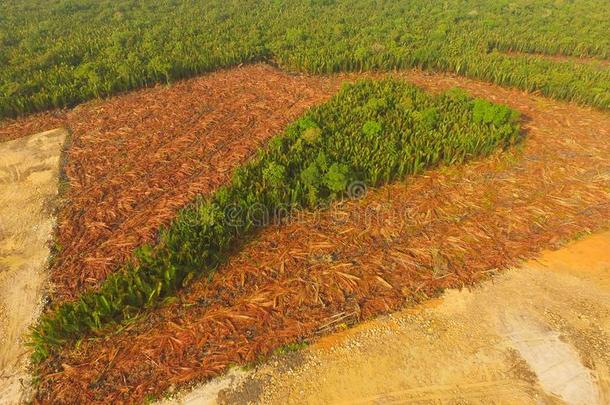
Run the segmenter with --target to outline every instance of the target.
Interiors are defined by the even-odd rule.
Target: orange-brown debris
[[[66,122],[65,111],[51,111],[14,119],[0,120],[0,142],[3,142],[16,139],[25,136],[47,131],[60,127],[65,126]]]
[[[160,226],[168,224],[178,211],[196,195],[209,193],[229,178],[233,168],[245,160],[270,137],[280,132],[284,126],[312,105],[320,102],[334,93],[336,80],[303,76],[292,76],[265,65],[253,65],[180,82],[173,86],[160,86],[81,106],[66,114],[73,137],[65,169],[70,185],[65,204],[59,215],[58,243],[61,248],[52,267],[53,296],[58,300],[74,299],[83,289],[92,288],[129,259],[134,249],[146,242],[152,242]]]
[[[78,348],[69,348],[43,365],[39,401],[51,403],[78,403],[139,402],[148,394],[159,394],[170,387],[218,375],[230,365],[251,361],[284,343],[329,332],[341,324],[348,324],[386,312],[436,293],[440,288],[467,286],[546,248],[552,248],[580,234],[608,226],[610,215],[610,114],[461,78],[413,71],[400,76],[435,91],[458,85],[475,95],[510,105],[523,113],[526,138],[522,146],[460,167],[441,168],[371,192],[363,200],[344,202],[325,212],[306,214],[286,224],[270,226],[226,263],[211,282],[198,281],[174,302],[148,314],[124,330],[113,335],[83,342]],[[342,78],[306,82],[301,86],[321,98]],[[267,67],[258,66],[217,75],[269,72],[272,77],[286,76]],[[231,109],[216,118],[226,134],[234,132],[223,114],[238,114]],[[270,94],[280,86],[276,83],[270,86]],[[220,176],[213,169],[204,175]],[[287,121],[278,119],[277,128]]]

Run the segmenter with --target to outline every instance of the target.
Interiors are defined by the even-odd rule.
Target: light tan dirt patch
[[[66,135],[64,130],[55,130],[0,144],[0,403],[7,404],[17,402],[28,394],[21,387],[28,384],[30,377],[26,370],[28,352],[24,346],[24,335],[41,312],[43,304],[43,293],[48,282],[47,262],[49,253],[48,245],[55,222],[53,204],[57,195],[60,154]]]

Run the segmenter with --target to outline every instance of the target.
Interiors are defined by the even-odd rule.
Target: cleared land
[[[107,278],[96,291],[84,293],[76,301],[64,303],[43,317],[34,334],[35,359],[46,358],[50,352],[92,331],[97,335],[110,332],[117,322],[129,320],[142,311],[173,296],[194,278],[208,278],[243,243],[268,224],[305,209],[320,211],[334,201],[357,197],[367,185],[379,187],[436,166],[460,164],[513,145],[521,139],[519,113],[504,106],[473,98],[462,91],[454,90],[432,95],[403,80],[389,78],[382,80],[365,79],[346,85],[327,102],[310,110],[276,136],[247,163],[236,167],[230,182],[205,199],[200,196],[179,212],[170,225],[160,231],[156,243],[142,246],[133,253],[135,259]]]
[[[578,235],[607,226],[610,210],[610,146],[608,142],[609,114],[469,80],[443,75],[432,75],[414,71],[397,75],[434,91],[460,85],[472,94],[507,104],[523,113],[527,138],[522,148],[456,168],[446,168],[371,192],[365,199],[341,204],[330,211],[302,218],[298,221],[265,230],[225,265],[210,283],[199,282],[165,307],[147,315],[112,336],[83,342],[78,349],[65,349],[59,357],[44,363],[41,399],[51,401],[139,400],[185,382],[219,375],[228,365],[251,361],[285,343],[332,331],[335,327],[371,317],[436,294],[439,288],[465,286],[488,276],[495,269],[504,268],[547,247],[555,247]],[[260,75],[265,72],[291,78],[270,68],[257,66],[242,68]],[[330,88],[356,76],[319,79]],[[311,86],[308,90],[318,95],[321,87]]]
[[[30,337],[39,385],[37,400],[43,403],[78,403],[139,402],[220,374],[233,365],[255,361],[288,343],[314,340],[341,328],[436,297],[443,289],[470,286],[545,250],[610,225],[610,36],[610,11],[605,0],[510,0],[448,0],[441,3],[422,0],[161,0],[148,2],[97,0],[25,0],[0,3],[0,141],[23,142],[18,137],[63,125],[71,139],[62,173],[58,228],[52,250],[50,303]],[[0,300],[12,343],[39,308],[37,283],[0,268],[0,285],[9,287]],[[389,76],[405,79],[437,93],[456,85],[485,100],[472,101],[458,91],[436,98],[417,91],[378,92],[371,86],[306,113],[308,108],[328,100],[345,81]],[[319,201],[335,201],[331,208],[305,212],[262,229],[252,222],[227,227],[231,205],[272,207],[290,202],[292,208],[317,207]],[[430,167],[435,169],[394,184],[370,190],[362,199],[336,202],[350,194],[347,177],[378,185]],[[528,269],[519,278],[509,275],[506,287],[529,289],[544,282]],[[523,326],[527,333],[558,329],[547,316]],[[14,226],[22,213],[1,212],[3,224]],[[0,367],[12,361],[10,344],[0,349]],[[24,173],[16,162],[6,173],[19,181]],[[49,228],[47,211],[40,227],[25,227],[25,234]],[[12,250],[41,244],[8,241]],[[39,267],[44,248],[29,263]],[[526,361],[528,346],[514,347]],[[13,199],[26,208],[37,201]],[[584,357],[583,366],[602,371]],[[242,164],[268,143],[246,167]],[[529,393],[545,391],[528,384]],[[570,342],[583,353],[582,342]],[[29,294],[13,296],[22,287]],[[502,144],[506,149],[487,156]]]
[[[72,144],[68,152],[65,170],[70,186],[66,196],[69,202],[60,213],[58,235],[59,250],[52,267],[53,299],[60,301],[77,297],[84,289],[95,287],[102,280],[130,257],[135,247],[153,241],[160,226],[168,224],[177,211],[199,194],[208,194],[228,180],[234,168],[248,158],[268,139],[282,130],[284,126],[307,108],[328,98],[336,91],[339,81],[335,79],[288,75],[265,65],[256,65],[227,71],[222,71],[167,87],[163,86],[81,106],[67,113],[65,124],[72,132]]]
[[[205,403],[234,404],[261,403],[269,404],[308,403],[358,404],[440,403],[569,403],[606,404],[610,397],[610,232],[584,238],[557,251],[545,252],[538,258],[469,290],[449,290],[439,298],[321,339],[310,347],[297,353],[276,357],[251,372],[237,371],[162,404],[189,405]]]
[[[65,131],[58,130],[38,134],[0,144],[0,266],[0,403],[17,403],[22,394],[22,386],[28,386],[30,379],[26,366],[28,362],[28,352],[24,345],[30,325],[35,322],[43,308],[43,293],[47,290],[49,278],[46,269],[53,229],[59,179],[60,155],[66,135]]]

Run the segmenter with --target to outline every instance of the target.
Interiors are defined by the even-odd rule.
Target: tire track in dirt
[[[509,105],[523,112],[526,137],[523,146],[457,167],[440,168],[369,193],[363,200],[340,203],[327,212],[304,214],[290,222],[265,229],[226,264],[209,284],[201,280],[171,303],[112,336],[85,342],[76,350],[68,349],[44,365],[40,398],[50,402],[115,401],[132,402],[193,380],[202,380],[219,374],[230,365],[251,361],[290,341],[313,337],[435,295],[442,288],[468,286],[545,248],[557,247],[576,236],[608,226],[610,215],[610,114],[462,78],[411,71],[396,74],[434,92],[458,85],[472,94]],[[331,77],[330,88],[357,76]]]

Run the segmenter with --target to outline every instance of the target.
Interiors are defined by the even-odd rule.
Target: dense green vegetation
[[[238,243],[271,220],[282,218],[297,209],[317,209],[354,192],[354,185],[377,186],[423,170],[433,165],[458,163],[512,143],[519,138],[518,114],[507,107],[472,98],[456,89],[437,96],[432,96],[405,82],[389,79],[382,81],[361,81],[345,87],[328,102],[311,110],[276,137],[248,163],[238,168],[229,183],[208,198],[200,198],[180,212],[172,225],[161,231],[157,246],[144,246],[136,252],[136,261],[108,278],[98,291],[85,293],[75,302],[66,303],[43,317],[34,334],[37,359],[44,358],[52,347],[88,332],[131,317],[144,307],[155,305],[165,297],[172,296],[192,278],[210,275]]]
[[[448,0],[441,2],[417,0],[179,0],[7,0],[0,3],[0,118],[76,103],[159,82],[165,82],[226,66],[262,60],[274,62],[287,69],[320,73],[353,70],[419,67],[453,72],[527,90],[536,90],[546,95],[605,108],[610,108],[610,69],[599,64],[564,63],[525,56],[509,56],[499,51],[515,50],[608,59],[610,52],[610,8],[606,0]]]

